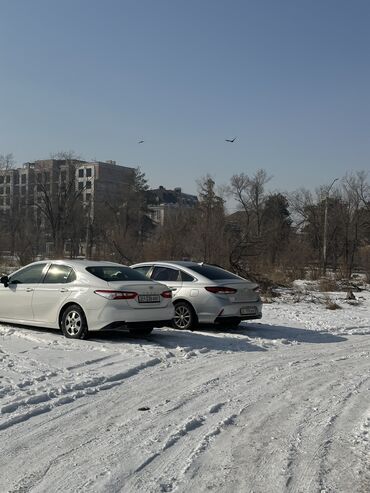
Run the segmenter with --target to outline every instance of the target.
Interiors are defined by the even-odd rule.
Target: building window
[[[0,183],[4,183],[4,176],[0,176]]]
[[[78,190],[80,191],[84,189],[84,183],[82,182],[78,182]]]
[[[26,183],[26,174],[22,174],[21,177],[21,183],[24,184]]]
[[[10,193],[10,187],[6,187],[6,194],[9,195]]]
[[[86,171],[86,177],[91,177],[92,175],[92,170],[91,168],[87,168]]]
[[[85,198],[86,202],[89,202],[91,199],[91,193],[86,193]]]
[[[6,183],[10,183],[10,177],[8,174],[6,177]]]
[[[62,182],[66,181],[66,171],[62,171],[61,174],[61,180]]]
[[[19,175],[14,175],[14,184],[18,184],[19,182]]]
[[[91,181],[87,181],[86,184],[86,189],[91,189]]]
[[[78,171],[78,176],[80,177],[84,177],[84,169],[82,168],[81,167]]]

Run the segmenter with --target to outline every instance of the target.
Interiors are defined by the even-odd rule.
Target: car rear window
[[[193,265],[189,268],[194,271],[206,277],[211,280],[240,279],[240,278],[232,273],[221,268],[216,266],[208,265],[202,264],[204,265]]]
[[[103,280],[108,282],[119,281],[144,281],[148,282],[148,278],[142,274],[128,267],[120,266],[91,266],[86,268],[86,270],[93,275]]]

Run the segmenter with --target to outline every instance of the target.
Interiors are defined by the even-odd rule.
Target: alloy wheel
[[[175,307],[174,324],[178,329],[187,329],[191,327],[193,319],[192,313],[190,307],[184,304],[179,304]]]

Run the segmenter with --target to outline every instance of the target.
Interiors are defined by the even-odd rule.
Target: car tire
[[[70,305],[64,310],[61,321],[61,330],[65,337],[75,339],[83,339],[87,338],[88,334],[88,328],[86,318],[81,306],[74,304]]]
[[[194,310],[192,306],[188,303],[184,301],[179,301],[174,303],[175,309],[175,314],[173,320],[173,327],[180,330],[193,330],[197,323],[197,318]]]
[[[129,332],[131,336],[145,336],[151,334],[152,330],[153,332],[153,327],[149,326],[145,326],[141,327],[133,328],[129,329]]]

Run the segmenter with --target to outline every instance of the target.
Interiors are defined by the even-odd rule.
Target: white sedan
[[[112,262],[77,260],[63,260],[53,261],[45,260],[30,264],[7,276],[2,276],[0,280],[0,321],[15,324],[61,329],[64,335],[69,338],[85,338],[89,331],[97,331],[107,329],[128,329],[134,334],[149,334],[154,327],[170,326],[174,313],[172,301],[172,293],[166,285],[152,281],[140,273],[128,267]]]

